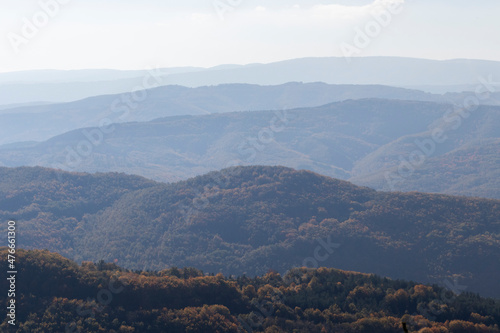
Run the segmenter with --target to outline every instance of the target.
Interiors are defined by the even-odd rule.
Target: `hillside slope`
[[[142,269],[163,269],[168,266],[193,266],[208,272],[222,272],[226,274],[262,274],[271,269],[284,272],[294,266],[328,266],[426,282],[458,281],[469,290],[496,297],[500,296],[498,285],[500,253],[500,201],[417,193],[384,193],[305,171],[298,171],[281,167],[261,167],[253,166],[227,169],[174,184],[150,184],[133,177],[143,187],[136,190],[127,185],[127,177],[112,174],[100,176],[99,184],[107,184],[101,193],[77,175],[61,173],[62,183],[58,181],[54,171],[41,169],[0,169],[4,172],[19,173],[21,177],[17,187],[0,196],[0,219],[16,218],[19,222],[19,239],[25,248],[46,248],[77,260],[98,260],[115,261],[126,267]],[[72,184],[87,196],[73,202],[61,196],[59,188]],[[117,200],[100,200],[108,191],[116,193],[116,183],[127,189]],[[41,190],[44,195],[34,190],[41,181],[46,182],[49,177],[52,191]],[[103,204],[81,215],[87,204],[96,200]]]
[[[261,86],[245,84],[231,84],[193,88],[178,86],[165,86],[134,93],[112,94],[98,96],[67,103],[27,106],[0,111],[0,123],[4,125],[4,130],[0,135],[0,144],[22,141],[41,141],[72,130],[84,127],[100,126],[102,120],[107,119],[112,122],[146,121],[171,116],[202,115],[237,111],[280,110],[301,107],[311,107],[348,99],[379,98],[426,101],[449,101],[449,99],[415,90],[375,85],[329,85],[322,83],[289,83],[275,86]]]
[[[413,332],[429,332],[429,326],[443,332],[498,332],[500,302],[464,293],[456,297],[443,288],[404,281],[394,281],[376,276],[332,269],[293,269],[283,276],[273,272],[254,278],[243,277],[203,276],[202,272],[193,268],[181,269],[174,268],[157,272],[129,272],[113,264],[84,262],[81,266],[48,251],[21,251],[17,253],[19,263],[17,315],[18,331],[41,332],[155,332],[215,332],[289,332],[400,333],[404,321]],[[3,332],[9,331],[7,318],[0,325]],[[5,291],[9,286],[3,279],[0,285]],[[0,254],[7,256],[6,248],[0,248]],[[6,264],[1,262],[0,269],[7,270]],[[0,300],[3,304],[7,299],[2,295]],[[437,311],[436,304],[443,308]]]
[[[115,171],[136,174],[160,181],[177,181],[234,165],[282,165],[298,169],[305,169],[382,190],[417,191],[486,197],[500,199],[498,151],[500,136],[500,107],[481,106],[464,119],[457,115],[453,106],[428,102],[369,99],[339,102],[318,107],[289,110],[239,112],[198,116],[168,117],[149,122],[117,124],[103,128],[89,128],[72,131],[40,143],[26,143],[0,147],[0,165],[12,167],[37,165],[70,171],[101,172]],[[434,133],[441,133],[438,143],[433,137]],[[403,168],[411,161],[410,170]]]
[[[157,272],[129,272],[113,264],[84,262],[81,266],[48,251],[21,251],[17,253],[18,258],[17,331],[38,333],[63,332],[170,332],[214,333],[231,332],[319,333],[324,332],[363,333],[400,333],[404,321],[412,332],[447,332],[499,332],[500,302],[467,293],[456,296],[443,288],[404,281],[394,281],[376,276],[332,269],[294,269],[282,276],[274,272],[255,278],[242,277],[204,276],[200,270],[174,268]],[[7,319],[3,319],[0,328],[3,332],[9,331]],[[9,289],[8,281],[1,279],[0,287],[5,290]],[[6,248],[1,248],[0,253],[4,258],[7,254]],[[7,270],[6,262],[1,261],[0,269]],[[5,294],[1,294],[0,302],[6,302]]]

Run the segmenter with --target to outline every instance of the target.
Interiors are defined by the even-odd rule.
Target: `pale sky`
[[[475,2],[468,0],[292,0],[53,0],[0,0],[0,72],[36,69],[75,69],[92,68],[141,69],[155,67],[197,66],[204,67],[226,64],[266,63],[293,58],[343,56],[341,45],[353,45],[358,32],[374,28],[369,44],[357,49],[355,56],[399,56],[434,59],[474,58],[500,61],[500,0],[484,0]],[[381,13],[391,3],[400,9],[397,14],[392,14],[383,26],[374,19],[374,13]]]

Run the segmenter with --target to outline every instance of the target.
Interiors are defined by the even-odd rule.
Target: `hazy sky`
[[[477,2],[462,0],[332,0],[328,1],[300,0],[74,0],[0,0],[0,72],[33,69],[66,69],[99,68],[136,69],[152,67],[200,66],[206,67],[229,63],[240,64],[260,62],[264,63],[292,58],[307,57],[343,56],[342,47],[351,46],[352,55],[359,56],[389,55],[436,59],[468,58],[500,60],[500,0],[484,0]],[[401,9],[378,23],[373,16],[384,12],[391,3]],[[372,29],[368,44],[359,39],[359,31]]]

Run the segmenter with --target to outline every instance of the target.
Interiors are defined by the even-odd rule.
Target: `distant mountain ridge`
[[[71,171],[104,172],[115,171],[137,174],[160,181],[176,181],[234,165],[282,165],[298,169],[305,169],[382,190],[421,191],[495,198],[500,198],[499,156],[498,151],[500,136],[500,107],[480,106],[466,118],[459,117],[452,105],[427,102],[372,99],[364,99],[328,104],[320,107],[270,111],[235,112],[198,116],[184,116],[160,118],[150,122],[125,123],[112,125],[109,129],[89,128],[72,131],[40,143],[14,144],[0,147],[0,165],[13,167],[38,165]],[[435,142],[432,135],[438,129],[445,141]]]
[[[101,259],[118,262],[128,268],[163,269],[169,266],[192,266],[205,271],[252,275],[266,273],[270,268],[282,273],[294,266],[333,266],[342,269],[374,273],[391,277],[438,283],[455,278],[468,290],[495,297],[500,296],[498,285],[500,250],[500,201],[418,193],[386,193],[358,187],[350,183],[309,172],[280,167],[251,166],[226,169],[173,184],[155,183],[139,177],[114,174],[74,174],[39,168],[0,168],[0,219],[18,219],[19,242],[26,248],[47,248],[79,261]]]
[[[181,85],[189,87],[238,83],[265,85],[278,85],[290,82],[321,82],[333,84],[385,85],[403,87],[415,87],[438,93],[463,91],[463,87],[472,87],[472,92],[484,80],[491,82],[498,82],[500,77],[500,62],[468,59],[436,60],[396,57],[352,57],[350,62],[341,57],[327,57],[323,58],[307,58],[293,59],[264,64],[234,65],[223,65],[210,68],[160,68],[155,71],[161,79],[158,85]],[[43,101],[48,102],[69,102],[92,96],[129,92],[140,85],[145,76],[150,74],[146,71],[81,70],[77,71],[34,71],[7,73],[0,73],[0,105]],[[500,85],[495,83],[496,91],[500,91]]]
[[[124,70],[102,69],[84,69],[82,70],[32,70],[8,72],[0,73],[0,84],[10,84],[14,83],[21,84],[50,83],[88,82],[94,83],[101,81],[113,81],[117,80],[138,78],[148,74],[149,70]],[[201,70],[205,68],[189,67],[178,67],[176,68],[161,68],[157,70],[165,74],[163,75],[181,72],[187,72]]]
[[[207,72],[179,73],[168,77],[169,82],[187,86],[199,86],[230,83],[244,83],[272,85],[293,81],[312,82],[322,82],[332,84],[377,84],[402,87],[407,86],[423,86],[428,85],[441,86],[481,84],[481,79],[493,78],[498,88],[498,78],[500,78],[500,61],[462,59],[444,60],[435,60],[399,57],[353,57],[349,63],[344,57],[319,57],[317,58],[305,58],[285,60],[268,64],[258,64],[238,68]]]
[[[169,116],[199,115],[239,111],[280,110],[301,107],[311,107],[348,99],[379,98],[426,101],[449,101],[442,96],[425,93],[415,90],[374,85],[329,85],[322,83],[311,83],[307,84],[293,82],[276,86],[263,86],[243,84],[232,84],[216,86],[193,88],[178,86],[168,86],[160,87],[135,94],[97,96],[74,102],[68,103],[28,106],[0,111],[0,123],[5,126],[0,136],[0,144],[22,141],[41,141],[66,132],[83,127],[98,126],[104,118],[112,122],[148,121]]]

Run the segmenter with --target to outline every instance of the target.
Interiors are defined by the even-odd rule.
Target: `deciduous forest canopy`
[[[456,278],[471,291],[487,296],[500,297],[497,278],[500,274],[499,230],[500,202],[496,200],[417,193],[395,193],[379,192],[307,171],[280,167],[253,166],[232,168],[171,184],[157,183],[140,177],[121,174],[78,174],[39,168],[0,168],[2,182],[0,189],[0,219],[19,219],[19,243],[26,249],[49,249],[77,261],[116,261],[125,268],[160,270],[170,267],[195,267],[207,272],[253,276],[265,274],[270,268],[282,273],[295,266],[322,266],[378,274],[383,276],[443,284],[443,280]],[[320,254],[321,260],[305,260],[315,256],[315,249],[323,243],[327,244]]]

